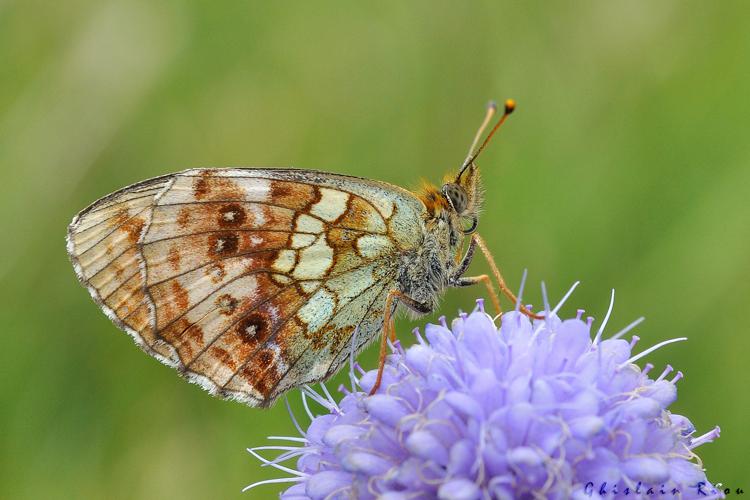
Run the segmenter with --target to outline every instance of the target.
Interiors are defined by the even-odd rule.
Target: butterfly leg
[[[385,315],[379,355],[379,365],[375,383],[372,388],[369,394],[371,395],[375,394],[381,385],[387,352],[387,342],[389,337],[393,343],[396,339],[394,317],[395,309],[395,300],[398,300],[407,307],[419,313],[426,314],[432,311],[429,305],[419,302],[400,291],[396,290],[391,290],[387,296],[385,304]]]
[[[484,283],[487,288],[489,295],[494,307],[498,314],[502,314],[502,309],[496,292],[489,276],[485,274],[472,277],[463,277],[463,274],[467,271],[475,253],[477,242],[472,238],[465,254],[449,282],[449,286],[454,287],[462,287],[474,285],[480,282]]]
[[[501,291],[510,300],[515,304],[519,300],[508,287],[498,268],[492,255],[483,239],[476,232],[472,236],[472,242],[476,242],[476,244],[480,249],[486,258],[494,276],[497,281]],[[544,317],[533,313],[521,304],[520,307],[520,312],[529,317],[535,319],[544,319]]]

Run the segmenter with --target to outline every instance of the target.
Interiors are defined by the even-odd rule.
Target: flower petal
[[[360,473],[369,476],[382,474],[390,469],[393,465],[391,462],[375,454],[361,451],[359,452],[352,452],[344,454],[341,460],[342,467],[345,471]]]
[[[432,433],[422,430],[418,430],[409,435],[405,443],[407,449],[414,455],[426,461],[433,461],[442,466],[448,464],[448,452],[443,445]]]
[[[441,500],[474,500],[480,498],[480,491],[476,484],[466,479],[456,479],[447,482],[440,487],[438,491],[438,498]]]
[[[623,472],[630,478],[636,481],[641,481],[647,484],[659,484],[669,479],[669,468],[664,460],[652,457],[639,457],[627,460],[623,463],[622,468]]]
[[[305,491],[310,498],[314,500],[324,499],[336,491],[342,490],[351,484],[353,478],[351,474],[345,472],[328,470],[320,472],[311,476],[306,482]]]
[[[365,399],[365,405],[366,409],[369,414],[383,423],[390,426],[395,426],[407,413],[406,408],[402,405],[400,401],[393,397],[387,395],[377,394]]]

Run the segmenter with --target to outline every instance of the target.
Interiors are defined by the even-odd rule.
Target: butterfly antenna
[[[473,154],[478,143],[486,128],[497,111],[497,103],[494,101],[490,101],[487,106],[486,114],[479,128],[476,133],[472,143],[468,151],[465,163],[470,159]]]
[[[470,149],[469,155],[465,161],[457,177],[456,182],[458,182],[466,169],[473,163],[483,150],[495,133],[502,125],[510,114],[515,110],[516,104],[513,99],[507,99],[504,104],[504,111],[502,116],[484,140],[479,148],[473,153],[472,153],[481,135],[489,122],[496,111],[496,106],[494,102],[491,102],[484,120],[477,133]]]

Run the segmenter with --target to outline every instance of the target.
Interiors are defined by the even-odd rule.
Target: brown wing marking
[[[296,212],[291,209],[281,206],[254,202],[234,201],[226,202],[209,202],[182,204],[166,204],[160,203],[154,210],[153,217],[145,243],[149,243],[161,240],[167,240],[181,236],[199,234],[215,231],[260,230],[268,230],[292,231]]]
[[[323,263],[325,257],[320,251],[311,257],[304,251],[308,249],[296,250],[283,249],[285,245],[281,244],[267,250],[262,248],[256,251],[250,246],[241,254],[230,258],[225,256],[222,261],[216,261],[217,256],[211,256],[209,251],[203,253],[208,255],[205,263],[180,275],[167,278],[152,285],[148,285],[148,291],[152,298],[156,309],[156,324],[158,329],[163,329],[168,324],[200,302],[216,290],[219,290],[228,283],[251,272],[265,270],[271,274],[278,283],[289,283],[298,263],[312,262]],[[265,289],[261,287],[247,288],[245,293],[249,295],[265,295]],[[152,267],[148,247],[144,247],[144,255],[149,275]],[[195,258],[197,251],[186,251],[187,258]],[[156,252],[158,257],[163,252]]]
[[[246,308],[237,308],[225,318],[220,317],[213,304],[222,299],[231,301],[234,296],[225,288],[218,290],[196,310],[191,313],[192,318],[181,319],[169,327],[172,333],[165,338],[179,353],[186,370],[199,374],[226,391],[227,398],[234,393],[246,393],[267,402],[274,372],[271,368],[277,364],[283,370],[284,358],[294,354],[300,346],[299,342],[307,343],[307,347],[319,351],[327,345],[333,349],[353,330],[353,326],[343,325],[318,333],[323,325],[319,325],[313,332],[298,314],[305,307],[316,308],[315,300],[322,288],[319,282],[302,282],[282,288],[273,288],[275,294],[269,293],[267,298]],[[337,306],[337,311],[353,307],[348,304],[364,293],[368,287],[361,287],[359,294],[346,296]],[[377,274],[377,263],[370,263],[363,272],[350,277],[363,278],[366,273]],[[242,381],[237,380],[236,376],[241,370],[244,374]],[[362,310],[356,310],[351,313],[356,316]],[[212,318],[217,319],[217,323],[211,326]],[[217,332],[210,337],[204,332]],[[249,380],[257,380],[254,386]]]
[[[304,170],[283,168],[279,169],[259,169],[227,168],[229,169],[213,170],[195,169],[182,172],[178,175],[195,179],[205,176],[236,180],[243,180],[260,178],[268,180],[290,182],[294,184],[305,184],[320,187],[326,187],[353,193],[365,199],[388,221],[392,218],[396,205],[406,209],[407,215],[415,222],[414,217],[424,213],[425,209],[424,204],[412,193],[397,186],[377,181],[355,177],[312,170]]]
[[[266,272],[257,272],[239,279],[214,293],[187,314],[165,328],[161,333],[177,350],[183,362],[187,367],[220,337],[263,304],[278,297],[286,288],[275,283]],[[264,286],[266,291],[262,298],[252,299],[239,299],[242,295],[245,286],[255,287]]]
[[[263,203],[286,208],[332,223],[339,227],[382,234],[387,232],[386,219],[373,203],[343,187],[330,188],[316,185],[302,179],[291,181],[275,179],[271,169],[267,177],[261,176],[231,175],[232,172],[248,173],[245,171],[230,170],[226,171],[197,170],[178,174],[174,186],[160,199],[160,205],[179,205],[188,199],[203,202],[225,203],[236,201]]]
[[[189,200],[200,202],[222,202],[229,201],[252,202],[268,202],[297,211],[304,210],[319,199],[316,193],[316,186],[295,182],[278,181],[263,177],[243,178],[232,177],[223,174],[224,170],[198,169],[177,174],[177,181],[161,201],[164,205],[179,204]]]
[[[358,327],[361,334],[362,345],[373,338],[382,325],[382,306],[385,301],[385,294],[392,285],[392,279],[385,278],[338,310],[324,330],[312,335],[307,334],[305,325],[295,318],[288,322],[272,341],[267,342],[259,352],[265,355],[251,357],[222,389],[231,394],[244,392],[252,388],[262,396],[262,406],[269,406],[281,393],[289,388],[318,381],[327,377],[328,366],[337,361],[331,357],[331,353],[342,350],[342,344],[350,338],[353,331]]]
[[[231,327],[215,338],[191,362],[186,368],[206,376],[219,387],[224,386],[248,359],[258,358],[262,351],[260,347],[270,342],[274,335],[306,300],[306,296],[293,286],[288,286],[272,299],[263,302],[249,311]],[[255,396],[262,395],[254,388],[248,388],[248,392]]]
[[[275,286],[292,282],[288,274],[283,274],[283,270],[274,268],[279,259],[279,253],[275,251],[259,251],[258,253],[228,258],[221,262],[221,266],[207,265],[147,287],[157,312],[157,327],[159,331],[169,328],[176,320],[187,314],[200,317],[203,309],[193,312],[197,305],[205,305],[212,297],[216,298],[226,287],[232,285],[237,280],[244,279],[241,289],[232,293],[232,298],[244,295],[251,297],[263,297],[273,291]],[[347,266],[339,266],[339,270],[332,272],[333,276],[328,276],[327,286],[339,296],[339,300],[344,304],[350,299],[350,295],[370,282],[368,277],[378,265],[374,263],[363,262],[361,258],[353,258],[350,251],[340,248],[335,252],[337,265],[341,261],[348,262]],[[247,282],[247,275],[260,272],[267,272],[270,278],[258,277],[264,283]],[[297,282],[309,292],[311,284],[318,284],[317,280],[303,280]],[[294,255],[292,262],[300,259]],[[180,297],[183,303],[176,299]],[[352,275],[345,275],[351,271]]]
[[[257,362],[255,355],[248,357],[229,383],[222,388],[232,392],[247,390],[252,386],[270,403],[271,391],[276,384],[273,374],[278,373],[279,377],[307,351],[318,359],[325,359],[326,353],[335,351],[343,340],[351,333],[360,319],[364,317],[371,305],[364,303],[381,282],[392,282],[392,269],[379,262],[371,262],[335,278],[326,280],[323,286],[309,292],[309,300],[297,310],[295,317],[289,319],[281,329],[273,334],[259,352],[274,352],[273,359],[277,369],[272,370],[270,365]],[[294,379],[299,383],[306,383],[322,376],[320,366],[300,379]],[[369,330],[363,333],[363,338],[370,334]]]
[[[246,262],[244,259],[263,252],[287,250],[282,256],[289,259],[286,264],[279,262],[279,268],[295,263],[294,259],[299,257],[299,253],[319,242],[321,235],[302,233],[287,233],[279,231],[261,231],[233,232],[218,231],[202,235],[204,239],[194,239],[192,234],[187,241],[182,237],[168,246],[155,247],[150,244],[144,246],[143,253],[148,257],[149,267],[148,286],[155,286],[171,279],[189,275],[191,279],[195,278],[194,272],[209,272],[219,280],[227,268],[234,262]],[[338,234],[331,237],[332,231],[325,238],[338,248],[350,247],[347,256],[335,259],[333,271],[342,272],[367,260],[357,255],[354,245],[362,233],[345,230],[337,230]],[[336,238],[343,232],[348,233],[345,238],[348,243],[336,243]],[[201,254],[195,251],[195,245],[205,250]],[[208,251],[221,246],[222,252]],[[183,256],[189,252],[188,258]],[[192,263],[192,267],[185,264]]]

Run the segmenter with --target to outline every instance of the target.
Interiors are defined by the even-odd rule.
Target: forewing
[[[423,205],[410,193],[387,184],[319,172],[264,169],[189,170],[137,184],[100,200],[77,216],[69,228],[68,249],[78,275],[102,309],[150,354],[213,393],[254,405],[267,405],[285,389],[328,377],[336,371],[350,349],[353,332],[357,330],[357,349],[373,338],[382,325],[385,296],[396,284],[400,256],[421,242]]]

